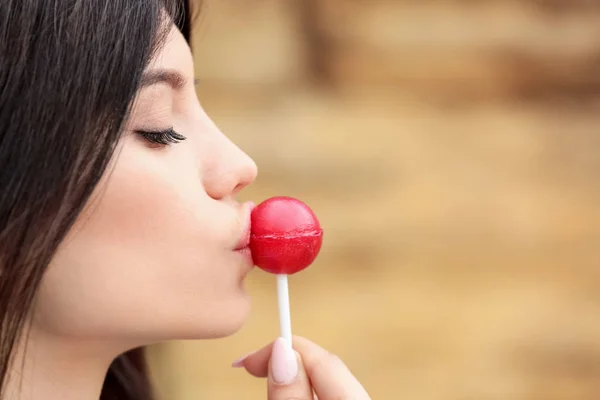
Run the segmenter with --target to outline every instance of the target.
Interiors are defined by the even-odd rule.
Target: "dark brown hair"
[[[0,5],[0,399],[5,386],[15,345],[22,336],[43,275],[58,246],[82,210],[109,164],[140,82],[142,73],[153,54],[161,45],[168,30],[165,21],[165,10],[190,41],[190,10],[186,0],[1,0]],[[152,398],[142,349],[136,349],[121,356],[113,362],[107,374],[101,398],[105,400],[147,400]]]

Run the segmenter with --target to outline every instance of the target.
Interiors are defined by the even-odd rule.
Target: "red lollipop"
[[[277,282],[281,335],[291,347],[292,340],[288,282],[287,275],[296,273],[308,267],[316,258],[321,248],[323,232],[315,215],[305,203],[290,197],[274,197],[263,202],[253,209],[251,216],[251,232],[250,247],[255,265],[266,271],[277,275]]]
[[[288,197],[274,197],[263,202],[252,211],[251,220],[251,236],[250,247],[255,265],[268,272],[276,274],[286,274],[290,275],[300,271],[312,264],[321,249],[323,232],[315,215],[306,204],[296,199]]]

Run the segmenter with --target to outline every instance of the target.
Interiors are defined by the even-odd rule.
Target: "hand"
[[[234,363],[233,367],[243,367],[252,375],[258,377],[268,377],[268,400],[341,400],[370,400],[368,393],[339,358],[308,340],[296,335],[293,339],[293,351],[281,338],[259,350]]]

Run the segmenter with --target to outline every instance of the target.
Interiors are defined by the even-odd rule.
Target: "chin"
[[[240,330],[247,321],[249,317],[251,309],[251,304],[249,296],[245,294],[239,298],[222,303],[217,307],[212,310],[203,310],[202,315],[184,326],[180,334],[174,339],[187,340],[194,340],[223,338],[232,335]]]

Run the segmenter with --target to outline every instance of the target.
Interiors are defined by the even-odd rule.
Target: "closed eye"
[[[155,145],[162,146],[160,147],[178,143],[188,138],[178,133],[172,128],[167,128],[169,129],[158,131],[145,131],[139,130],[135,132],[150,143]]]

